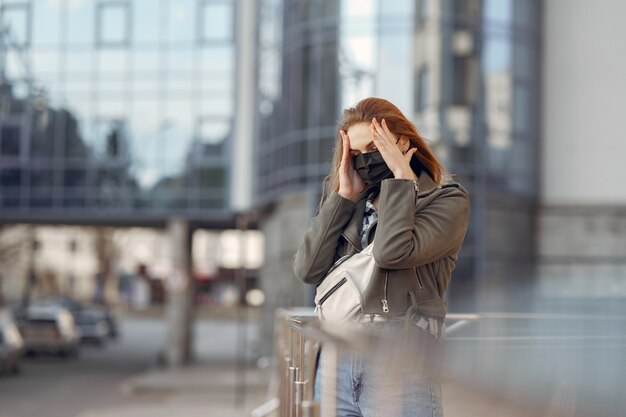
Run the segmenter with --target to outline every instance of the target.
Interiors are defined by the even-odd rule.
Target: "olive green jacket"
[[[470,201],[468,191],[456,181],[440,186],[423,170],[419,177],[419,192],[415,188],[415,180],[391,178],[382,180],[381,184],[377,223],[370,228],[368,242],[374,239],[373,256],[376,264],[369,285],[364,294],[364,313],[383,313],[383,297],[387,300],[389,315],[402,315],[413,304],[418,311],[431,317],[444,318],[447,312],[447,304],[444,299],[467,229],[470,213]],[[293,269],[296,277],[308,284],[318,285],[332,265],[343,255],[352,254],[362,250],[359,238],[367,197],[372,186],[368,185],[360,194],[356,202],[345,198],[333,190],[328,193],[329,183],[325,181],[321,207],[306,231],[302,242],[294,257]]]

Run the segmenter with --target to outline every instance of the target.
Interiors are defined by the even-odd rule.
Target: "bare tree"
[[[94,295],[94,302],[102,304],[106,304],[106,289],[109,283],[113,281],[114,275],[113,265],[117,256],[117,248],[113,239],[114,229],[109,227],[97,227],[93,229],[94,245],[98,266],[96,276],[96,292]]]
[[[10,265],[15,265],[23,260],[23,249],[27,242],[28,237],[23,228],[14,226],[0,225],[0,309],[5,305],[5,299],[3,289],[4,280],[7,278],[4,271],[11,270]]]

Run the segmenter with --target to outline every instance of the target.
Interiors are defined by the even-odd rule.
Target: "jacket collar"
[[[375,184],[368,184],[360,194],[356,202],[356,206],[348,223],[344,229],[342,234],[354,245],[361,250],[362,248],[360,242],[359,236],[362,224],[367,199]],[[426,170],[422,170],[418,178],[419,182],[419,187],[418,198],[429,194],[437,188],[437,186],[433,179],[429,176]]]

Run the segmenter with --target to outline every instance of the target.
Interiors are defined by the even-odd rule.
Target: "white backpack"
[[[338,323],[350,321],[356,319],[362,311],[363,303],[363,294],[370,281],[375,264],[372,252],[374,241],[361,251],[351,255],[346,255],[337,260],[331,267],[322,281],[317,287],[315,299],[315,309],[321,321]]]

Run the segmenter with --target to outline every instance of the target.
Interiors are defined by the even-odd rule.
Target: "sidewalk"
[[[264,372],[253,368],[239,373],[234,365],[211,364],[200,364],[174,370],[156,369],[139,374],[125,381],[120,387],[126,396],[135,399],[132,403],[103,409],[91,410],[80,415],[80,417],[163,417],[167,416],[204,417],[220,417],[249,416],[251,411],[265,400],[267,393],[267,378]]]

